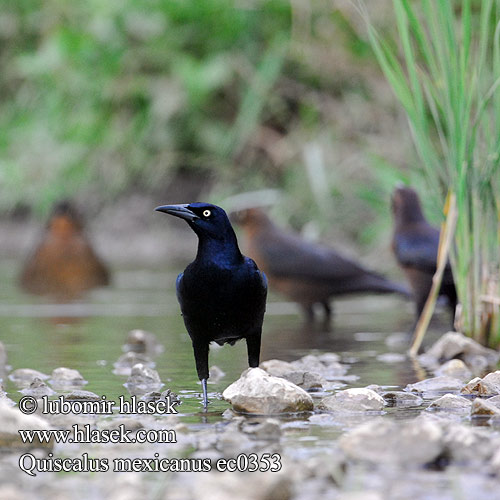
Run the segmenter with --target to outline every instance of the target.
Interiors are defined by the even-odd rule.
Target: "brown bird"
[[[399,186],[394,190],[392,198],[392,210],[395,222],[392,244],[392,248],[398,262],[405,273],[412,289],[415,302],[416,322],[419,318],[431,289],[433,276],[436,271],[437,257],[440,231],[428,223],[423,214],[420,201],[416,191],[409,187]],[[457,296],[450,265],[448,261],[443,277],[439,294],[447,297],[449,306],[454,317],[457,300]]]
[[[20,283],[23,289],[30,293],[41,295],[49,295],[61,300],[71,300],[77,298],[84,292],[95,287],[108,285],[110,280],[108,270],[96,255],[84,233],[82,220],[77,212],[70,202],[64,201],[57,204],[54,208],[40,242],[26,261],[20,277]]]
[[[398,293],[408,296],[410,292],[403,286],[392,282],[380,275],[341,255],[333,249],[305,241],[298,236],[280,228],[272,222],[265,211],[259,208],[250,208],[236,212],[232,217],[245,231],[247,242],[247,252],[267,275],[271,286],[301,306],[310,322],[314,320],[314,305],[318,303],[324,308],[326,322],[331,318],[330,298],[353,293]]]

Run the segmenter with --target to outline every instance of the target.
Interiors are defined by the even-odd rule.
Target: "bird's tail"
[[[395,293],[401,295],[406,298],[411,298],[412,296],[411,292],[408,287],[402,284],[394,282],[378,274],[365,275],[364,279],[359,283],[360,287],[360,292],[385,293]]]

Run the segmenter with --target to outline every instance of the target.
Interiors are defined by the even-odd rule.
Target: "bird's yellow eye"
[[[203,212],[203,216],[208,218],[211,215],[211,211],[207,209],[208,210],[204,210]]]

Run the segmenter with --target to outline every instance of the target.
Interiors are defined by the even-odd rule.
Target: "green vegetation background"
[[[406,121],[376,63],[363,20],[353,2],[258,0],[88,0],[84,2],[61,0],[3,0],[0,5],[0,211],[4,213],[28,206],[43,218],[55,200],[75,196],[92,213],[132,191],[165,194],[169,185],[182,179],[199,185],[204,197],[216,202],[239,192],[270,187],[282,189],[286,194],[280,205],[283,219],[300,228],[313,218],[319,231],[338,232],[360,244],[386,243],[390,226],[389,197],[395,181],[406,177],[405,168],[414,161]],[[391,1],[368,2],[372,17],[382,30],[391,27]],[[169,199],[172,203],[193,200]]]

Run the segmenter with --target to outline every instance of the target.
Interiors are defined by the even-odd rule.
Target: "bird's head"
[[[242,227],[247,233],[254,233],[259,231],[271,224],[270,220],[265,210],[261,208],[255,207],[253,208],[249,208],[232,212],[230,216],[231,221]]]
[[[157,207],[154,210],[161,212],[186,220],[195,233],[201,238],[206,237],[214,239],[225,239],[227,235],[234,234],[230,223],[225,211],[221,207],[207,203],[196,202],[189,204],[165,205]]]
[[[391,199],[391,206],[394,217],[396,221],[407,222],[417,221],[423,219],[420,201],[417,192],[412,188],[399,183],[394,190]]]
[[[55,205],[51,213],[47,226],[49,231],[54,234],[61,235],[68,235],[74,233],[79,233],[83,228],[83,220],[73,204],[69,200],[64,200]]]

